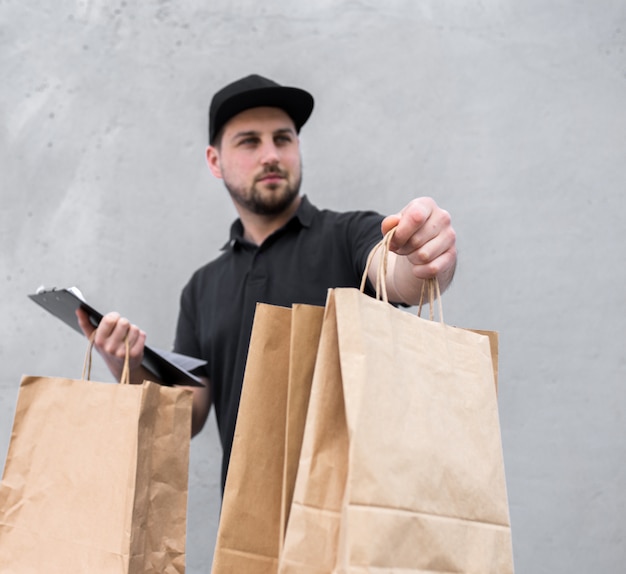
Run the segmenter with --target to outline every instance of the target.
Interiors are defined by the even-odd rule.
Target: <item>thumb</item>
[[[387,234],[390,230],[397,226],[400,221],[400,214],[394,214],[388,216],[384,218],[381,225],[381,229],[383,236]]]
[[[85,335],[89,338],[96,329],[93,325],[89,319],[88,315],[83,309],[79,308],[76,311],[76,315],[78,320],[78,324]]]

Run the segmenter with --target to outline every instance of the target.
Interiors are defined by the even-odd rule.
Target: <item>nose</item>
[[[271,141],[264,144],[262,148],[261,161],[263,165],[274,165],[278,164],[280,157],[278,147]]]

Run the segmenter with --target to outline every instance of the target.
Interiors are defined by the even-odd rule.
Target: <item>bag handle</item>
[[[379,250],[382,249],[382,255],[380,265],[378,266],[375,285],[376,299],[388,303],[388,297],[386,283],[385,279],[387,274],[390,243],[396,228],[394,227],[386,233],[382,240],[375,245],[370,252],[367,260],[360,287],[360,292],[364,292],[369,271],[373,260]],[[440,286],[437,278],[435,277],[423,281],[418,308],[417,315],[421,317],[422,309],[425,302],[425,296],[428,295],[429,311],[429,319],[434,321],[434,308],[436,299],[438,302],[438,309],[440,322],[444,323]]]
[[[374,258],[377,253],[381,248],[383,249],[381,262],[377,270],[375,287],[376,299],[388,303],[388,298],[385,278],[386,276],[388,263],[389,245],[396,228],[394,227],[373,247],[368,256],[360,287],[360,291],[364,293],[369,271]]]
[[[428,290],[429,316],[429,320],[434,321],[434,314],[435,300],[438,300],[438,309],[439,319],[442,324],[444,322],[443,315],[443,311],[441,297],[440,286],[437,278],[435,277],[423,281],[418,308],[417,315],[421,317],[422,309],[425,298],[425,291]]]
[[[90,381],[92,361],[92,352],[94,344],[96,330],[94,330],[90,336],[82,370],[81,380]],[[125,337],[124,341],[125,345],[125,358],[122,373],[120,379],[120,384],[130,384],[130,347],[128,337]]]

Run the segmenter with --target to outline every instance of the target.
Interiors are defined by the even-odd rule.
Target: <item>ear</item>
[[[219,152],[217,148],[213,146],[208,146],[206,152],[206,157],[209,168],[215,178],[223,179],[220,163],[219,156]]]

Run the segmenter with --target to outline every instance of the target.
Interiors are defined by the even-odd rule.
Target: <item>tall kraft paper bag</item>
[[[290,346],[289,379],[288,386],[282,490],[279,548],[281,550],[284,543],[284,534],[289,517],[299,462],[314,370],[324,314],[324,307],[297,304],[292,306],[292,316]]]
[[[324,308],[298,304],[289,309],[260,303],[256,307],[235,433],[225,488],[212,569],[212,574],[243,573],[274,574],[277,570],[279,553],[292,495],[318,342]]]
[[[349,288],[329,291],[320,342],[293,501],[278,572],[285,574],[341,574],[366,572],[508,574],[513,572],[512,545],[490,341],[487,336],[417,317]]]
[[[142,385],[116,384],[48,377],[24,377],[20,386],[12,434],[0,489],[0,571],[4,574],[93,574],[184,573],[188,464],[191,423],[191,392],[184,389],[164,387],[146,380]]]

